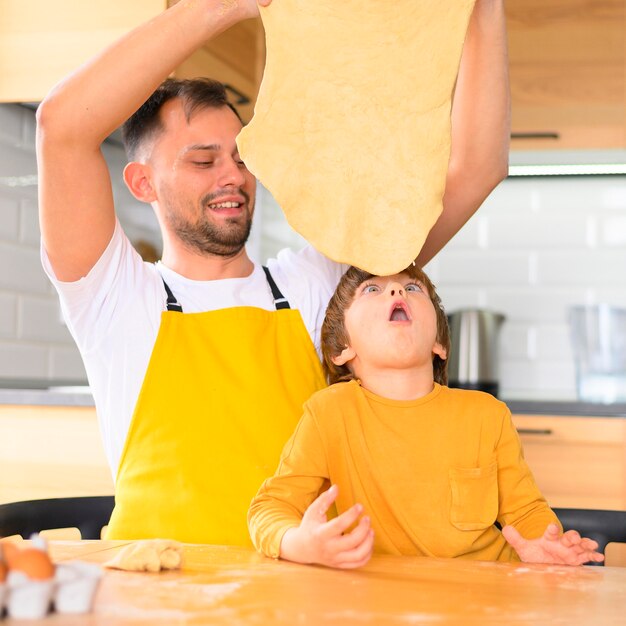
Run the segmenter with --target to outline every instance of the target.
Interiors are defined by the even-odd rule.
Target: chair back
[[[46,499],[25,501],[0,504],[0,537],[18,535],[27,538],[32,534],[45,530],[75,527],[80,531],[82,539],[100,539],[101,530],[109,521],[114,505],[114,496],[90,496]]]
[[[582,536],[591,538],[598,543],[600,552],[604,553],[607,545],[612,542],[621,543],[626,543],[626,511],[562,508],[552,508],[561,522],[565,531],[574,529],[579,532]],[[593,565],[603,565],[603,563],[597,564]]]

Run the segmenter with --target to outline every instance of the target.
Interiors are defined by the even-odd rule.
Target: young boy
[[[603,560],[595,542],[572,531],[562,534],[560,524],[537,487],[522,454],[520,443],[507,406],[487,393],[447,388],[446,359],[450,344],[446,316],[431,281],[419,268],[412,266],[396,276],[376,277],[353,267],[346,272],[328,306],[321,334],[324,364],[331,386],[310,397],[296,431],[285,447],[275,476],[265,481],[249,508],[248,523],[254,545],[267,556],[344,568],[358,567],[366,563],[374,550],[379,553],[493,560],[576,564]],[[326,513],[335,501],[339,515],[329,521]]]

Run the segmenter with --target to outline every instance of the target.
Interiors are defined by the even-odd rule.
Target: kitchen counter
[[[503,400],[511,410],[512,414],[527,415],[568,416],[618,417],[626,417],[626,403],[612,404],[606,404],[572,401],[548,401],[540,400],[534,401],[512,400]]]
[[[0,379],[0,405],[87,406],[94,406],[94,401],[89,388],[84,381],[69,380],[9,379]]]
[[[82,388],[70,388],[58,390],[53,389],[45,390],[15,389],[0,389],[0,405],[23,405],[46,406],[94,406],[94,401],[88,387],[84,387],[84,392]]]
[[[16,404],[21,405],[78,406],[94,406],[94,401],[89,388],[85,381],[32,379],[24,380],[0,379],[0,405]],[[513,414],[528,415],[571,416],[626,417],[626,403],[612,404],[601,404],[573,401],[521,400],[504,400]]]
[[[105,495],[113,493],[114,489],[111,473],[105,455],[93,400],[89,393],[58,392],[45,389],[0,389],[0,503],[33,499],[78,496]]]
[[[20,404],[62,406],[94,406],[93,397],[85,381],[73,380],[50,380],[40,379],[16,380],[5,378],[0,378],[0,404]],[[626,417],[626,403],[614,404],[597,404],[590,402],[539,400],[507,400],[503,398],[513,414],[518,415],[557,415],[605,417]]]

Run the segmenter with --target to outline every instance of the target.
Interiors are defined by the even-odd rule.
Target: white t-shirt
[[[262,267],[257,264],[249,277],[208,281],[190,280],[159,263],[153,264],[145,263],[132,246],[118,222],[109,245],[88,275],[74,282],[57,281],[43,246],[41,252],[43,267],[59,294],[64,318],[82,356],[96,407],[107,460],[115,477],[137,399],[142,385],[167,299],[162,277],[186,312],[201,312],[238,306],[252,306],[275,311],[272,294]],[[308,246],[297,252],[287,249],[268,261],[267,265],[277,285],[293,309],[298,309],[316,348],[320,352],[320,332],[327,304],[346,266],[331,261]]]

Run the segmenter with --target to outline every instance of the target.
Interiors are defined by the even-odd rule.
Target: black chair
[[[626,511],[561,508],[552,508],[561,522],[565,531],[574,529],[579,532],[582,536],[591,538],[598,543],[600,552],[604,553],[607,544],[613,542],[626,543]],[[594,565],[603,565],[603,563],[594,563]]]
[[[114,505],[114,496],[96,496],[94,497],[77,497],[46,499],[16,502],[0,504],[0,537],[18,534],[27,539],[31,534],[46,530],[62,528],[78,528],[81,534],[82,539],[100,539],[102,527],[108,524]]]

